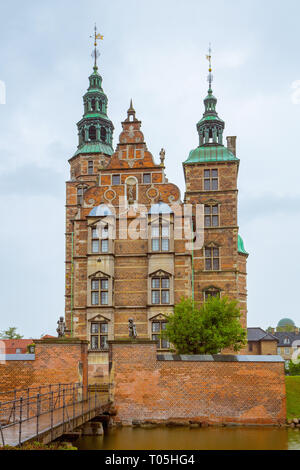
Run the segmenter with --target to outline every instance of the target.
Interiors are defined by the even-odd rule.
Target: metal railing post
[[[40,395],[38,392],[37,397],[37,413],[36,418],[37,416],[36,429],[37,430],[36,433],[38,438],[39,434],[39,423],[40,407]]]
[[[13,414],[13,421],[15,424],[16,418],[16,412],[15,408],[16,400],[16,388],[14,391],[14,399]]]
[[[65,422],[65,388],[63,385],[63,432],[65,432],[65,424],[64,426]]]
[[[73,384],[73,421],[75,418],[75,384]],[[73,424],[74,426],[74,423]]]
[[[22,426],[22,420],[23,404],[23,397],[21,397],[20,400],[20,404],[19,421],[19,444],[21,447],[21,442]]]
[[[55,392],[51,391],[51,402],[50,419],[51,435],[51,442],[53,439],[53,410],[54,402],[53,404],[54,393]]]
[[[30,393],[29,390],[31,389],[27,388],[27,419],[29,419],[29,397]]]

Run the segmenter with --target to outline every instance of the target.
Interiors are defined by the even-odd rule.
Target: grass
[[[287,419],[300,418],[300,376],[286,376],[286,386],[287,408]]]

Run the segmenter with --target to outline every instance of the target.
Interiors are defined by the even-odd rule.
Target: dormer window
[[[285,337],[287,338],[284,338],[284,344],[290,344],[290,342],[289,338]]]

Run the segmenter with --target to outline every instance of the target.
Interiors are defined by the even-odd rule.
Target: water
[[[300,430],[287,428],[270,428],[254,427],[242,428],[238,427],[226,428],[198,428],[192,429],[184,427],[147,429],[124,427],[125,428],[110,429],[106,430],[105,436],[89,437],[84,437],[77,440],[74,444],[79,450],[300,450]]]

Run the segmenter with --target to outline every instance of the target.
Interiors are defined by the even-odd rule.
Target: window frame
[[[155,276],[151,277],[151,304],[154,305],[170,305],[170,295],[171,283],[170,276],[165,275],[167,276]],[[167,286],[163,286],[163,281],[167,281],[166,280],[168,281]],[[163,301],[164,295],[168,296],[167,297],[167,301]],[[157,295],[158,295],[158,302],[154,301],[155,300]],[[155,285],[155,281],[158,281],[158,285]]]
[[[108,277],[104,277],[98,278],[94,277],[96,278],[91,278],[91,305],[94,306],[108,306],[109,304],[109,279]],[[93,283],[97,282],[97,287],[95,288],[93,287]],[[94,302],[94,297],[96,297],[98,302]],[[106,298],[106,302],[102,302],[104,297]],[[106,287],[103,286],[105,281],[106,283]]]
[[[166,328],[162,328],[163,323],[165,325],[167,324],[167,320],[161,320],[153,319],[151,322],[151,337],[152,341],[156,341],[157,343],[157,349],[160,350],[170,350],[170,342],[160,337],[161,332]],[[153,325],[155,324],[159,324],[159,330],[154,331],[153,329]],[[167,344],[167,345],[165,348],[163,345],[164,340]],[[154,336],[159,336],[158,338],[154,338]]]
[[[221,265],[220,258],[221,260],[220,251],[220,247],[218,246],[206,246],[202,249],[204,249],[204,270],[207,271],[217,271],[215,272],[221,271]],[[215,261],[216,260],[218,264],[218,268],[215,268],[214,260]],[[219,255],[215,256],[214,251],[218,249],[218,254]],[[210,261],[210,266],[212,267],[207,267],[207,261]],[[210,256],[207,256],[207,250],[210,250]]]
[[[108,342],[108,334],[109,326],[108,321],[99,321],[98,322],[92,321],[90,324],[90,350],[93,351],[107,351],[108,349],[107,340]],[[93,337],[97,337],[97,348],[93,348]],[[97,332],[93,332],[93,325],[97,325],[98,326],[98,330]],[[102,343],[101,338],[107,338],[103,341],[106,343],[106,346],[102,347],[101,344]],[[107,331],[102,331],[102,326],[104,326],[105,324],[106,330]]]
[[[156,253],[165,253],[170,252],[171,238],[171,224],[169,223],[165,223],[160,219],[158,223],[154,223],[150,225],[151,235],[151,252]],[[168,236],[164,235],[162,231],[166,228],[168,228]],[[158,229],[157,234],[156,236],[153,236],[153,229]],[[154,242],[158,243],[157,244],[158,249],[154,249]],[[167,242],[167,249],[163,249],[164,243]]]
[[[205,203],[204,206],[204,228],[216,228],[220,227],[220,204],[216,203]],[[217,225],[214,225],[214,218],[217,218]],[[217,208],[217,212],[215,215],[214,212],[214,208]],[[209,214],[207,213],[207,209],[209,209]],[[209,224],[206,223],[207,220],[209,220]]]
[[[203,187],[204,191],[218,191],[219,189],[219,173],[218,169],[214,168],[210,168],[212,169],[204,169],[203,178],[204,184],[203,182]],[[216,182],[216,189],[214,186],[214,182]],[[216,175],[213,173],[216,172]]]

